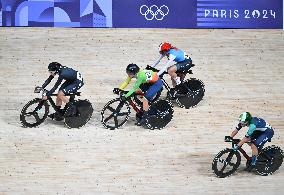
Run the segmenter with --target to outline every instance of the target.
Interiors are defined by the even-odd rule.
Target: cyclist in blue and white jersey
[[[173,87],[180,84],[183,80],[185,76],[186,75],[180,74],[182,75],[177,75],[176,71],[181,70],[189,70],[192,66],[192,61],[191,59],[184,51],[173,46],[169,43],[165,42],[160,44],[159,49],[160,56],[159,57],[155,63],[150,66],[154,67],[159,64],[162,59],[165,55],[168,59],[168,61],[158,73],[158,75],[161,75],[164,71],[168,72],[172,79]]]

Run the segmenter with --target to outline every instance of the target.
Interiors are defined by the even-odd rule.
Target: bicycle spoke
[[[38,123],[40,120],[39,116],[37,112],[33,112],[33,114],[32,114],[35,118]]]
[[[231,166],[235,166],[237,164],[235,163],[229,162],[227,163]]]
[[[124,102],[120,102],[115,111],[118,113],[119,113],[119,112],[123,106],[124,104]]]
[[[123,113],[118,113],[117,116],[123,116],[128,115],[128,112],[121,112]]]
[[[225,162],[221,170],[219,171],[222,172],[222,174],[225,169],[227,165]]]
[[[27,112],[29,113],[25,113],[24,116],[33,116],[33,113],[35,112]]]
[[[107,117],[104,121],[105,123],[111,119],[114,115],[114,113],[111,114],[111,115]]]
[[[110,105],[105,108],[108,109],[112,112],[116,112],[115,111],[114,107],[113,109]]]
[[[34,111],[37,111],[41,109],[44,104],[45,101],[41,100],[43,101],[40,101]]]
[[[226,162],[230,162],[233,156],[233,152],[230,152],[227,158],[226,157]]]
[[[119,126],[118,125],[118,120],[116,115],[114,118],[115,123],[115,127]]]

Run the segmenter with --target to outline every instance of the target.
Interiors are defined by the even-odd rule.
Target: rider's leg
[[[258,154],[258,150],[257,146],[253,143],[251,144],[252,154],[252,158],[251,165],[255,166]]]
[[[149,102],[144,96],[142,100],[143,104],[143,110],[144,112],[148,111],[149,107]]]
[[[178,85],[184,80],[185,76],[185,74],[179,74],[175,73],[178,71],[182,71],[189,70],[192,66],[192,62],[190,58],[189,59],[185,59],[185,60],[174,65],[170,67],[168,71],[169,73],[172,77],[172,81],[174,88],[177,84]]]
[[[59,93],[63,91],[59,91],[56,98],[56,106],[61,107],[62,103],[62,101],[60,97],[60,94]]]
[[[66,105],[69,101],[69,97],[65,96],[65,94],[62,90],[60,91],[59,91],[57,96],[59,100],[57,101],[61,103],[56,105],[60,106],[59,105],[61,106],[62,104],[62,100]]]
[[[274,133],[273,129],[266,129],[268,130],[264,131],[261,135],[257,137],[255,141],[251,144],[252,154],[252,160],[251,164],[254,165],[255,165],[257,159],[258,153],[258,149],[262,149],[262,148],[266,142],[272,138],[274,134]]]
[[[157,93],[157,92],[161,90],[163,86],[163,83],[161,79],[159,79],[153,84],[152,84],[146,92],[143,99],[143,110],[144,112],[141,120],[140,123],[143,123],[148,116],[150,114],[148,113],[149,107],[149,101],[151,101]]]
[[[175,88],[175,86],[180,84],[181,83],[180,78],[176,73],[176,72],[178,68],[176,65],[174,65],[168,68],[168,72],[171,77],[172,81],[172,84]]]
[[[183,82],[185,78],[186,75],[184,74],[178,74],[178,75],[180,78],[181,82]]]
[[[147,110],[148,112],[149,107],[149,103],[147,99],[146,99],[144,96],[142,100],[143,104],[143,108],[144,114]]]
[[[57,95],[56,104],[57,106],[61,106],[62,105],[62,101],[66,104],[69,100],[69,98],[65,96],[65,89],[72,84],[71,82],[67,81],[65,81],[61,86],[59,89],[59,91]]]
[[[84,85],[83,81],[79,80],[77,80],[75,81],[62,90],[63,94],[61,97],[61,99],[65,104],[66,102],[66,108],[68,108],[68,114],[70,111],[70,115],[74,115],[76,112],[76,106],[72,103],[74,102],[71,102],[69,98],[64,95],[67,94],[74,93]]]

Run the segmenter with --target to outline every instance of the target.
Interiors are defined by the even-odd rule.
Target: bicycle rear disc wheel
[[[241,157],[239,152],[228,148],[226,148],[218,153],[214,158],[212,164],[212,169],[214,173],[217,177],[222,178],[227,177],[231,175],[237,170],[240,165],[241,161]]]
[[[194,78],[189,79],[191,80],[186,80],[184,83],[177,87],[177,90],[176,101],[179,106],[188,109],[192,107],[195,107],[203,98],[205,92],[204,85],[202,81]],[[189,88],[191,91],[191,92],[188,90]]]
[[[161,129],[165,127],[172,119],[173,117],[173,112],[174,112],[172,103],[170,101],[166,100],[159,100],[151,104],[151,105],[148,112],[148,118],[147,118],[144,126],[148,128],[153,130],[156,129]]]
[[[39,125],[44,122],[48,115],[49,111],[49,106],[47,102],[39,98],[37,98],[28,102],[23,108],[20,115],[20,120],[23,126],[26,127],[31,127],[29,128],[35,127]]]
[[[129,118],[130,112],[130,107],[128,103],[129,102],[122,102],[120,98],[118,98],[110,101],[105,105],[101,112],[102,119],[101,120],[102,123],[105,128],[112,130],[116,129],[122,126],[126,123]]]
[[[79,128],[83,126],[89,121],[92,116],[93,110],[92,104],[87,100],[78,100],[73,102],[76,107],[76,114],[73,116],[69,116],[66,114],[65,113],[64,120],[65,124],[70,128]],[[68,108],[67,109],[68,111]]]
[[[279,169],[283,162],[283,152],[280,147],[273,145],[271,146],[269,146],[263,149],[258,156],[256,163],[256,169],[257,173],[263,176],[271,175],[272,174]]]

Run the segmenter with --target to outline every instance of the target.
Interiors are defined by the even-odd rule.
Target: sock
[[[257,157],[258,156],[253,155],[252,158],[251,165],[255,166],[256,165]]]
[[[175,80],[176,81],[176,85],[179,85],[181,83],[180,78],[181,77],[176,77]]]

